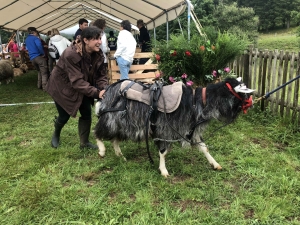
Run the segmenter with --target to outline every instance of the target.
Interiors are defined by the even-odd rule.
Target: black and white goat
[[[150,118],[151,123],[146,123],[151,107],[140,96],[138,100],[129,99],[128,94],[124,93],[124,89],[128,90],[140,84],[135,84],[129,88],[132,84],[129,80],[111,85],[107,90],[99,108],[99,119],[94,130],[100,156],[104,158],[106,149],[102,140],[111,140],[115,151],[116,155],[124,157],[119,146],[119,142],[124,140],[141,141],[145,141],[149,135],[158,147],[160,159],[159,168],[162,175],[166,177],[169,176],[165,163],[165,157],[171,146],[173,141],[185,142],[189,138],[191,144],[198,145],[199,149],[205,156],[214,169],[220,170],[222,168],[210,154],[206,146],[202,141],[202,134],[207,124],[212,118],[226,122],[232,122],[242,110],[246,111],[248,107],[252,106],[252,96],[250,95],[254,90],[249,89],[237,79],[229,78],[222,82],[208,85],[206,88],[196,88],[195,90],[181,83],[175,83],[179,88],[180,95],[176,94],[167,94],[163,91],[159,98],[162,105],[162,110],[157,110],[154,117]],[[167,111],[166,106],[169,101],[173,101],[175,97],[175,103],[170,107],[174,110]],[[138,92],[133,92],[130,97],[135,98]],[[130,83],[124,86],[124,82]],[[163,90],[169,86],[163,86]],[[176,104],[176,98],[179,99]],[[195,126],[198,122],[199,126]],[[176,108],[173,107],[177,104]]]

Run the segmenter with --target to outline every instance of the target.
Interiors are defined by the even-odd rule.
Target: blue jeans
[[[121,75],[120,80],[127,79],[129,79],[128,72],[129,74],[130,67],[132,63],[128,61],[123,59],[123,58],[119,56],[119,57],[116,58],[120,71]]]

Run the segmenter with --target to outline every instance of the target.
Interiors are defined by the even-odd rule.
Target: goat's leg
[[[125,157],[123,155],[120,148],[119,144],[119,140],[115,139],[112,141],[112,144],[115,151],[115,153],[118,157],[119,156],[123,157],[124,161],[127,161]]]
[[[96,138],[97,145],[99,150],[98,155],[103,158],[105,155],[106,148],[105,147],[104,143],[100,140]]]
[[[197,142],[199,142],[198,147],[199,145],[199,151],[203,153],[212,167],[217,170],[221,170],[222,168],[210,154],[208,149],[204,142],[201,142],[200,143],[200,139],[201,138],[197,138]]]
[[[160,172],[161,170],[161,175],[167,178],[169,175],[169,174],[166,168],[165,161],[165,157],[168,151],[166,148],[163,152],[159,151],[160,160],[159,167]]]

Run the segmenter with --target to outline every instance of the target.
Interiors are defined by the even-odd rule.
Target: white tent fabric
[[[45,34],[49,30],[53,28],[57,28],[61,30],[77,25],[80,18],[84,18],[91,21],[101,18],[105,19],[108,27],[119,30],[120,24],[117,20],[128,20],[134,25],[138,19],[142,19],[146,23],[149,30],[174,19],[185,11],[186,5],[185,0],[0,0],[0,29],[17,30],[26,31],[29,26],[36,27],[39,32]]]

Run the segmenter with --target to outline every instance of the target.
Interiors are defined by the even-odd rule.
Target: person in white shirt
[[[51,34],[52,36],[49,41],[49,47],[52,43],[56,47],[58,51],[60,56],[61,56],[63,52],[67,47],[71,45],[71,42],[66,38],[60,35],[60,33],[57,28],[53,28],[51,31]],[[55,61],[58,62],[58,60]]]
[[[132,63],[136,48],[136,41],[130,31],[131,31],[131,25],[129,21],[128,20],[124,20],[121,22],[121,26],[117,42],[117,49],[114,55],[120,69],[121,76],[120,80],[126,79],[130,79],[128,75],[130,67]]]
[[[103,53],[104,57],[104,64],[107,70],[108,64],[107,54],[110,50],[108,46],[107,39],[106,35],[104,31],[106,26],[106,21],[103,19],[97,19],[91,23],[90,22],[91,26],[95,26],[99,28],[101,31],[102,32],[101,37],[101,43],[100,47]]]

